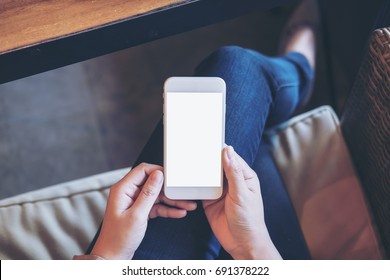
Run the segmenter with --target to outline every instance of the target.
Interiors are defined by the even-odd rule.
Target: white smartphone
[[[224,146],[225,128],[225,104],[226,86],[223,79],[215,77],[171,77],[164,83],[163,114],[164,136],[164,191],[166,196],[171,199],[195,200],[200,199],[217,199],[222,195],[223,185],[222,151]]]

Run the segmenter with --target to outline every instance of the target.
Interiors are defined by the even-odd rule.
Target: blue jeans
[[[217,50],[202,62],[195,70],[195,76],[214,76],[223,78],[227,85],[226,108],[225,142],[233,147],[257,173],[260,181],[264,204],[265,219],[272,239],[283,257],[289,259],[307,259],[309,255],[293,209],[291,205],[266,143],[262,142],[262,135],[265,128],[288,119],[299,106],[309,91],[313,78],[313,73],[305,57],[298,53],[292,53],[279,57],[273,58],[267,57],[256,52],[238,47],[230,46]],[[189,213],[184,219],[176,219],[158,218],[150,220],[145,237],[135,254],[134,259],[222,259],[231,258],[223,249],[213,234],[205,216],[201,203],[199,203],[197,210]],[[142,152],[135,165],[141,162],[148,162],[162,165],[163,159],[163,129],[160,121]],[[94,246],[92,242],[90,249]]]

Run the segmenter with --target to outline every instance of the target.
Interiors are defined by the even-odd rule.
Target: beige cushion
[[[110,186],[116,182],[128,172],[130,168],[126,168],[82,179],[27,193],[0,201],[0,259],[70,259],[76,254],[81,254],[85,251],[97,230],[102,219]]]
[[[275,160],[298,216],[302,230],[310,251],[314,259],[378,259],[382,258],[377,239],[361,186],[357,177],[340,130],[338,118],[330,107],[324,106],[296,117],[267,132],[267,135],[270,139]]]

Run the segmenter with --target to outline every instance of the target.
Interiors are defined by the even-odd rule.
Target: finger
[[[252,191],[256,192],[260,190],[260,185],[258,177],[256,173],[246,162],[238,153],[235,153],[236,157],[240,164],[241,165],[244,178],[247,183],[247,187]]]
[[[122,213],[130,207],[134,202],[138,196],[139,192],[140,192],[139,188],[146,180],[153,171],[158,170],[162,170],[161,166],[146,163],[142,163],[134,168],[117,183],[111,187],[110,192],[110,197],[108,200],[108,205],[110,210],[118,211],[118,213]]]
[[[257,178],[257,174],[254,171],[240,155],[236,152],[235,153],[236,155],[238,160],[242,166],[243,173],[246,180],[249,179],[253,179],[251,178],[255,177]],[[225,143],[224,142],[223,147],[224,149],[228,147],[230,147]]]
[[[153,172],[157,170],[163,171],[163,167],[157,165],[145,163],[142,163],[135,167],[117,183],[121,186],[125,186],[132,185],[139,187],[143,185],[148,177],[150,176],[152,172]]]
[[[186,210],[182,209],[173,208],[165,205],[159,204],[155,204],[152,208],[148,217],[152,219],[157,217],[170,218],[182,218],[186,216],[187,212]]]
[[[137,198],[132,207],[133,207],[134,211],[138,211],[142,215],[148,216],[152,208],[160,193],[162,187],[163,179],[163,174],[160,170],[153,171],[141,189],[139,194]]]
[[[257,176],[257,175],[253,170],[247,163],[238,153],[234,151],[233,147],[231,147],[233,150],[236,156],[236,157],[240,164],[241,165],[245,180],[246,179],[250,179],[253,177]],[[230,147],[226,144],[224,144],[224,148]]]
[[[228,145],[223,151],[223,165],[225,173],[226,178],[228,182],[228,193],[237,201],[240,197],[240,190],[246,189],[246,184],[241,164],[238,160],[237,155],[232,147]]]
[[[160,195],[160,201],[167,205],[182,209],[189,211],[192,211],[196,209],[197,208],[197,204],[195,201],[179,200],[172,200],[168,198],[164,195]]]
[[[112,186],[110,190],[109,198],[108,199],[107,210],[114,211],[119,214],[123,213],[125,211],[132,206],[138,196],[139,192],[140,192],[140,188],[137,187],[132,185],[128,186],[124,185],[119,185],[115,184],[117,185]]]

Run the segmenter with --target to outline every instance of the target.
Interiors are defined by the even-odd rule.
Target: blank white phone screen
[[[222,173],[221,156],[224,131],[223,118],[224,110],[224,102],[222,93],[207,93],[203,92],[189,93],[168,92],[165,97],[166,131],[165,141],[166,153],[165,167],[166,173],[166,184],[170,187],[217,187],[222,185]]]

